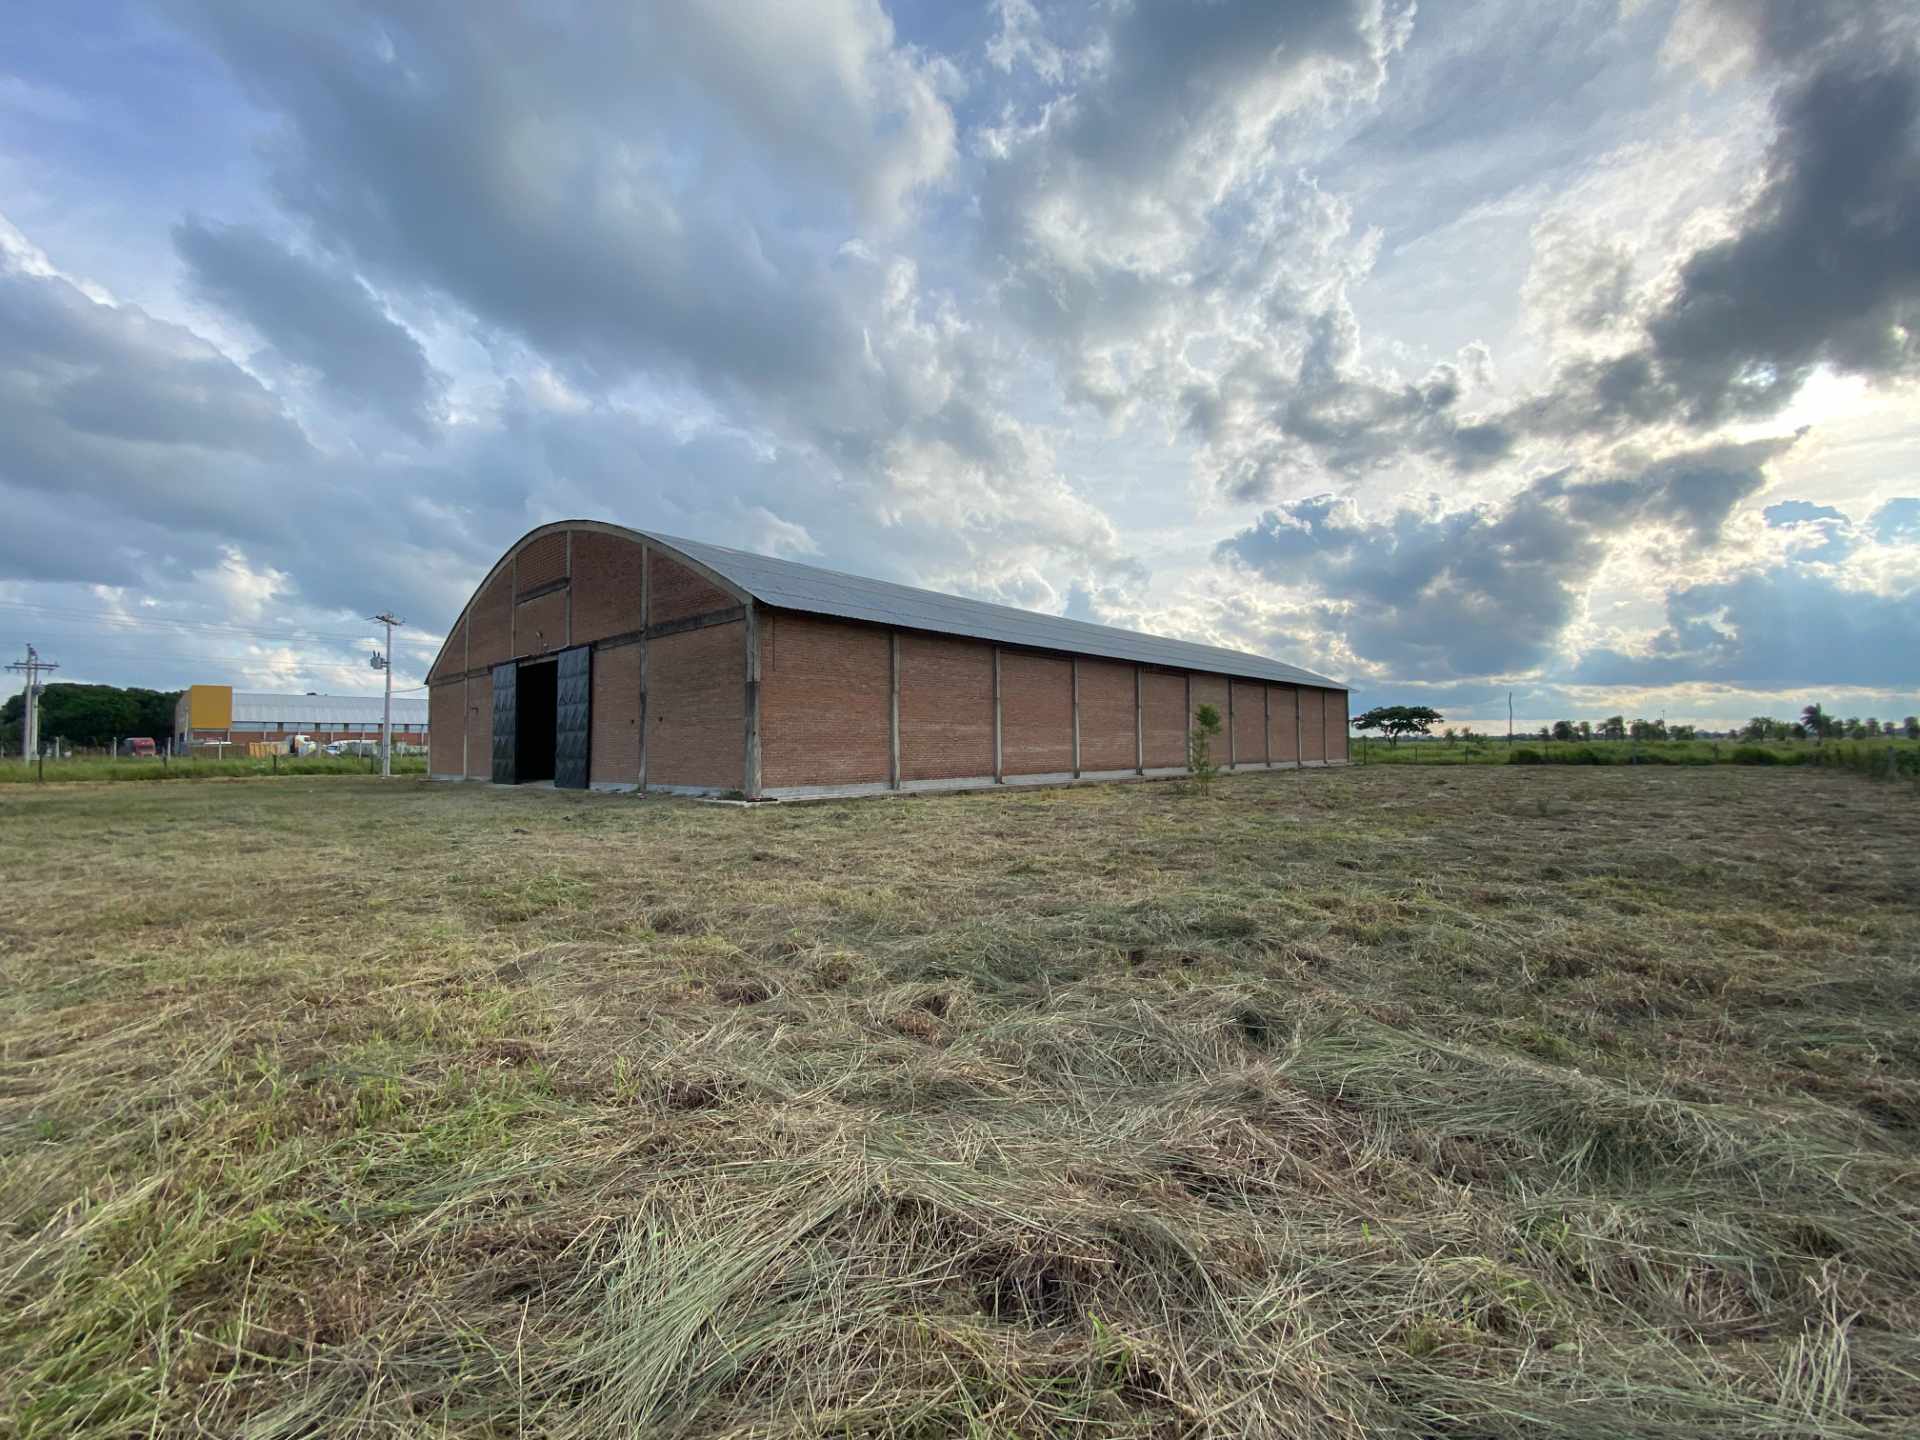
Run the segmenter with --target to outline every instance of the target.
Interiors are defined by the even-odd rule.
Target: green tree
[[[1863,723],[1859,717],[1848,717],[1839,728],[1847,738],[1858,740],[1864,738],[1866,733]]]
[[[1683,725],[1677,724],[1669,728],[1668,738],[1678,741],[1691,741],[1697,737],[1697,728],[1692,725]]]
[[[1576,738],[1578,732],[1574,724],[1566,719],[1554,722],[1551,731],[1551,738],[1557,741],[1570,741]]]
[[[1350,723],[1357,730],[1378,730],[1387,736],[1391,744],[1396,744],[1399,737],[1405,734],[1430,735],[1432,726],[1445,718],[1439,711],[1424,706],[1384,706],[1373,708],[1353,718]]]
[[[1804,707],[1800,718],[1808,731],[1815,739],[1824,739],[1834,734],[1838,723],[1824,709],[1823,705],[1816,703]]]
[[[1591,722],[1583,719],[1579,722],[1577,727],[1581,740],[1591,740],[1593,733],[1593,727]]]
[[[1189,769],[1200,794],[1209,793],[1211,785],[1218,773],[1218,767],[1212,757],[1212,742],[1221,734],[1222,722],[1218,707],[1204,702],[1195,708],[1188,737]]]
[[[57,738],[69,745],[91,747],[107,745],[120,738],[139,735],[163,741],[173,733],[174,708],[180,692],[160,692],[145,689],[61,682],[44,685],[40,700],[40,734],[44,742]],[[17,692],[0,705],[0,743],[17,750],[23,739],[24,695]]]
[[[1608,740],[1624,740],[1627,736],[1627,725],[1623,716],[1617,715],[1602,720],[1599,727],[1602,737]]]
[[[1920,741],[1920,716],[1907,716],[1903,722],[1903,728],[1906,738],[1910,740]]]

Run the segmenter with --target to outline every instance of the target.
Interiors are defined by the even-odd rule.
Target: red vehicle
[[[156,745],[154,739],[147,737],[132,737],[127,742],[129,754],[137,758],[153,758],[156,754]]]

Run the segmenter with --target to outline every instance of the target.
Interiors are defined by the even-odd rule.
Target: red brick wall
[[[1072,764],[1072,707],[1071,670],[1068,660],[1007,651],[1001,657],[1002,731],[1003,772],[1009,775],[1069,772]]]
[[[1296,739],[1296,692],[1295,687],[1276,685],[1270,687],[1271,744],[1274,762],[1292,764],[1297,758]]]
[[[555,591],[517,605],[514,626],[514,643],[519,656],[538,656],[552,653],[567,647],[566,631],[568,595],[563,591]]]
[[[759,621],[761,652],[761,764],[763,787],[883,783],[889,779],[891,720],[890,635],[885,629],[784,612],[763,611]]]
[[[467,718],[467,757],[466,772],[470,777],[491,778],[492,679],[489,674],[468,680],[466,694]]]
[[[1233,726],[1234,744],[1232,754],[1234,763],[1239,766],[1263,764],[1266,758],[1265,739],[1266,716],[1264,709],[1265,686],[1258,682],[1234,680],[1232,686]]]
[[[475,596],[468,614],[470,633],[468,667],[485,668],[511,657],[510,628],[512,616],[512,565],[508,565]]]
[[[590,779],[593,784],[633,784],[638,780],[639,730],[640,645],[628,644],[594,652],[593,661],[589,751]],[[582,558],[579,546],[581,535],[576,533],[576,567]]]
[[[1326,754],[1324,701],[1326,692],[1316,688],[1302,687],[1300,692],[1301,708],[1301,736],[1302,758],[1308,760],[1323,760]]]
[[[429,693],[429,718],[430,740],[429,771],[436,774],[463,774],[463,746],[465,730],[465,683],[460,681],[431,686]]]
[[[1348,703],[1349,697],[1346,692],[1328,691],[1326,695],[1327,733],[1327,758],[1331,760],[1343,760],[1348,758]]]
[[[733,595],[717,587],[694,571],[656,548],[653,553],[649,581],[650,625],[656,625],[735,606],[740,603]]]
[[[633,541],[592,531],[574,531],[573,536],[572,591],[572,643],[577,644],[632,632],[640,628],[643,546]]]
[[[900,637],[900,718],[902,779],[925,780],[984,777],[993,774],[992,646],[982,642],[903,632]]]
[[[464,617],[457,622],[447,638],[429,676],[430,681],[463,675],[467,667],[466,650],[466,623]]]
[[[668,635],[648,641],[648,785],[685,785],[737,790],[743,786],[744,748],[744,623],[735,622]],[[654,577],[659,578],[659,561],[656,555]]]
[[[1202,704],[1212,704],[1218,712],[1221,722],[1221,733],[1212,741],[1212,757],[1215,764],[1223,766],[1227,763],[1228,749],[1226,726],[1228,719],[1228,680],[1223,676],[1194,674],[1192,678],[1191,691],[1193,709],[1196,713]]]
[[[523,547],[516,556],[517,578],[516,596],[525,595],[530,591],[567,575],[567,556],[568,532],[558,531],[537,538]]]
[[[1136,762],[1134,667],[1130,664],[1083,658],[1079,662],[1080,688],[1081,765],[1082,771],[1132,770]]]
[[[1147,670],[1142,674],[1146,767],[1151,768],[1183,767],[1186,763],[1185,678],[1181,674]]]

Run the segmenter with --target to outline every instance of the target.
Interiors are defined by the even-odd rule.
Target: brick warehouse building
[[[562,521],[530,531],[494,566],[458,618],[429,674],[430,771],[438,778],[782,798],[1184,774],[1189,716],[1211,702],[1224,719],[1214,758],[1226,769],[1288,768],[1346,763],[1347,688],[1272,659],[979,602],[595,521]]]

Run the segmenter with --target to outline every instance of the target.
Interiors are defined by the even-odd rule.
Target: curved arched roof
[[[732,548],[594,521],[561,521],[535,529],[510,548],[476,591],[476,596],[513,554],[540,535],[570,529],[587,529],[649,543],[678,556],[737,596],[779,609],[978,639],[1008,645],[1337,690],[1347,686],[1301,668],[1262,656],[1054,616],[830,570]]]

